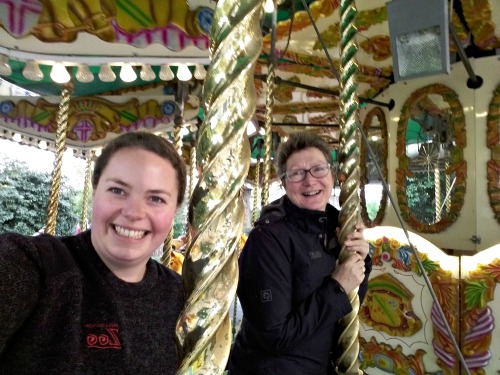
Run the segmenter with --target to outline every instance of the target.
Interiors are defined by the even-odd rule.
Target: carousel
[[[146,1],[122,0],[0,0],[0,137],[34,147],[48,147],[55,157],[45,230],[54,234],[63,154],[68,149],[87,162],[84,190],[85,201],[80,226],[85,229],[93,158],[109,140],[124,132],[148,131],[170,139],[189,167],[188,199],[195,236],[167,237],[159,260],[181,272],[188,298],[177,324],[176,337],[182,358],[178,374],[222,374],[239,324],[235,294],[238,277],[238,255],[248,229],[280,184],[273,168],[274,152],[281,141],[294,131],[318,132],[331,146],[339,178],[334,199],[340,200],[341,243],[359,220],[364,222],[373,263],[368,292],[361,306],[356,294],[351,296],[353,311],[343,323],[345,333],[338,342],[344,352],[336,366],[341,374],[491,374],[500,372],[500,308],[494,304],[500,273],[500,4],[499,0],[357,0],[233,0]]]

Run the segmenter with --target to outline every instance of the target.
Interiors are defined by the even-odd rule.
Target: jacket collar
[[[324,233],[327,220],[327,212],[323,211],[311,210],[298,207],[285,195],[284,196],[263,208],[259,222],[263,220],[273,220],[285,218],[291,222],[301,230],[307,232],[320,233]]]

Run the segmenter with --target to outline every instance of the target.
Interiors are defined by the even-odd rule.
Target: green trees
[[[6,160],[0,172],[0,233],[11,231],[31,235],[39,231],[45,224],[51,177],[49,173],[31,171],[25,163],[11,160]],[[72,188],[67,186],[63,178],[60,189],[56,231],[56,235],[65,235],[73,233],[79,221],[80,214],[77,208],[76,199],[80,194]]]

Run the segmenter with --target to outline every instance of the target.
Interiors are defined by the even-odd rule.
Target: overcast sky
[[[36,171],[52,173],[55,154],[50,151],[44,150],[31,146],[21,145],[16,142],[4,139],[0,139],[0,157],[3,159],[7,158],[15,160],[23,161],[29,165],[31,169]],[[62,175],[67,176],[71,185],[79,190],[83,188],[85,169],[85,160],[73,157],[71,151],[64,154],[62,162]]]

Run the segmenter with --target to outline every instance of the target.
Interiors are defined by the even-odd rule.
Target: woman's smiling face
[[[289,181],[287,177],[283,178],[284,187],[288,197],[293,203],[299,207],[312,210],[324,211],[329,200],[332,192],[334,181],[333,174],[331,170],[325,176],[318,178],[312,176],[308,171],[305,176],[305,180],[298,182]],[[304,170],[308,170],[315,166],[328,164],[324,155],[318,148],[311,147],[293,153],[288,159],[286,163],[286,171],[289,172],[300,169]]]
[[[112,156],[104,169],[97,185],[93,193],[93,203],[91,236],[93,245],[103,262],[119,277],[121,273],[131,274],[126,270],[144,271],[146,263],[155,249],[159,247],[165,239],[172,226],[173,220],[177,210],[178,180],[175,169],[169,161],[151,152],[138,148],[125,148],[118,151]]]

